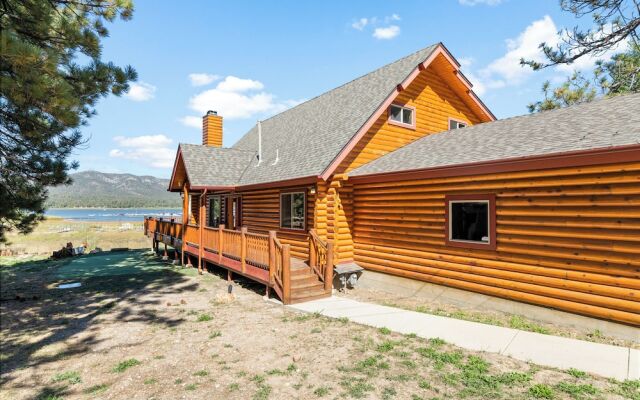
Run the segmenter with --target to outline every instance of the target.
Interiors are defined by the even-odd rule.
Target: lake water
[[[59,217],[69,220],[84,221],[103,221],[142,222],[144,216],[165,217],[167,218],[174,217],[178,220],[180,220],[182,209],[159,209],[129,208],[125,209],[121,208],[106,208],[104,209],[48,209],[44,215]]]

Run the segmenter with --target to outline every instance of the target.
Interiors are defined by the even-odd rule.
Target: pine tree
[[[95,112],[96,101],[110,94],[121,95],[127,91],[129,82],[136,79],[136,71],[129,66],[122,68],[101,59],[101,39],[109,35],[104,23],[120,18],[126,21],[132,17],[133,6],[130,0],[0,0],[0,242],[6,241],[6,233],[14,229],[27,234],[43,216],[47,192],[46,187],[69,183],[68,171],[77,168],[77,162],[69,160],[72,151],[84,142],[80,129]]]

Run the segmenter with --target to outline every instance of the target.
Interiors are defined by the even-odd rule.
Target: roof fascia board
[[[223,186],[191,186],[190,189],[193,190],[225,191],[230,191],[234,192],[257,189],[263,189],[279,187],[295,186],[310,183],[314,183],[318,180],[318,176],[306,176],[308,177],[297,178],[285,180],[245,185]]]
[[[180,145],[179,144],[178,148],[174,162],[174,167],[173,165],[172,173],[167,191],[176,191],[172,189],[174,183],[175,175],[177,171],[178,161],[183,158],[182,157],[182,153]],[[185,173],[187,176],[187,180],[188,178],[188,172],[185,164]]]
[[[355,183],[376,183],[459,176],[468,176],[490,174],[495,173],[514,172],[597,165],[640,161],[640,144],[619,146],[567,152],[553,153],[543,155],[518,157],[487,161],[461,164],[449,166],[398,171],[355,176],[350,176],[349,180]]]
[[[406,89],[416,78],[425,69],[441,54],[449,61],[456,71],[455,75],[467,86],[468,80],[458,73],[460,65],[441,42],[437,48],[432,52],[426,60],[416,66],[412,71],[388,96],[385,100],[350,140],[337,156],[318,178],[327,181],[340,164],[351,152],[356,145],[391,104],[402,90]],[[466,91],[475,103],[480,107],[493,122],[497,119],[480,100],[470,88]]]

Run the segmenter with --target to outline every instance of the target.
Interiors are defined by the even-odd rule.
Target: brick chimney
[[[223,129],[223,118],[218,115],[216,111],[207,111],[206,115],[203,118],[203,139],[202,144],[206,146],[217,147],[222,147]]]

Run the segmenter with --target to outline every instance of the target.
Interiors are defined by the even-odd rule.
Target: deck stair
[[[249,232],[245,226],[239,230],[227,229],[222,225],[216,228],[205,227],[203,220],[200,225],[186,224],[173,220],[167,220],[145,217],[145,234],[153,239],[154,250],[158,251],[161,242],[164,246],[164,256],[167,256],[167,246],[173,246],[182,255],[179,261],[176,255],[175,262],[190,265],[197,260],[198,269],[202,274],[208,265],[217,265],[228,270],[230,274],[235,273],[266,285],[268,293],[271,288],[284,304],[299,303],[331,296],[334,270],[333,265],[333,246],[320,238],[312,228],[309,232],[309,260],[303,260],[290,256],[290,246],[280,241],[275,231],[270,231],[268,235],[261,233]]]
[[[332,296],[330,291],[325,290],[324,284],[318,277],[309,265],[301,260],[296,259],[292,259],[291,268],[291,295],[290,302],[293,304]]]

